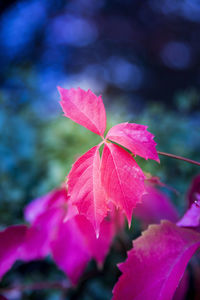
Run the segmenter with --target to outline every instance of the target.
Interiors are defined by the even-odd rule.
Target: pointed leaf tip
[[[198,197],[200,197],[200,174],[199,174],[197,175],[193,178],[193,179],[188,191],[188,197],[187,195],[188,201],[190,203],[188,203],[190,207],[197,199],[198,201]]]
[[[200,227],[200,199],[196,201],[195,201],[191,206],[186,212],[182,218],[177,222],[177,225],[183,227]]]
[[[131,151],[133,154],[138,155],[146,159],[152,159],[158,162],[160,162],[156,149],[156,142],[152,139],[155,137],[151,133],[147,131],[147,126],[133,123],[129,123],[125,123],[117,124],[110,129],[106,137],[108,139],[120,144]]]
[[[73,88],[69,89],[65,89],[58,86],[58,90],[60,94],[61,98],[60,104],[63,110],[65,116],[69,118],[75,122],[85,127],[98,135],[103,136],[106,128],[106,114],[104,105],[101,96],[97,97],[91,90],[85,91],[80,88],[76,89]]]
[[[101,183],[100,170],[100,161],[99,146],[95,146],[79,158],[72,167],[72,168],[68,176],[68,189],[70,197],[69,201],[74,205],[76,205],[80,214],[84,215],[93,225],[97,235],[98,236],[100,225],[104,218],[107,214],[108,210],[104,190]]]

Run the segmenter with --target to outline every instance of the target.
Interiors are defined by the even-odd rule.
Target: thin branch
[[[54,282],[43,282],[33,283],[25,285],[17,285],[5,288],[0,288],[0,293],[6,293],[15,290],[19,291],[32,290],[36,290],[53,289],[59,290],[66,291],[73,286],[67,281],[56,281]]]
[[[194,164],[200,166],[200,162],[195,161],[184,157],[168,153],[159,151],[157,151],[159,155],[161,155],[169,157],[180,160],[185,161],[189,163]]]
[[[50,289],[59,290],[63,292],[61,296],[61,299],[64,298],[64,297],[70,288],[71,289],[75,287],[67,280],[63,280],[61,281],[55,281],[49,282],[51,281],[45,281],[27,284],[26,285],[20,284],[14,285],[9,287],[1,288],[0,289],[0,294],[4,294],[14,290],[24,292],[22,291],[33,290],[46,290]],[[102,272],[98,270],[94,270],[96,271],[92,271],[85,273],[79,283],[79,287],[85,283],[88,279],[96,277],[102,275]]]

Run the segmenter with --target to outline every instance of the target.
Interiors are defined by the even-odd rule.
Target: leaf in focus
[[[75,122],[85,127],[98,135],[103,136],[106,128],[106,114],[103,102],[101,96],[97,97],[91,90],[85,91],[80,88],[76,89],[72,88],[68,90],[60,87],[58,87],[59,92],[61,96],[61,101],[60,103],[63,110],[65,116],[69,118]]]
[[[117,208],[120,208],[126,215],[130,225],[132,217],[132,212],[138,202],[140,202],[145,191],[144,182],[144,175],[142,171],[133,158],[129,153],[120,147],[111,143],[106,143],[103,150],[102,159],[101,169],[102,183],[104,187],[108,200],[115,204]]]
[[[134,155],[138,155],[146,159],[151,159],[155,160],[159,163],[159,158],[156,149],[156,144],[154,140],[153,141],[154,136],[149,132],[147,130],[147,126],[137,124],[133,123],[129,123],[125,123],[117,124],[110,129],[106,137],[108,139],[122,145],[123,146],[131,151]]]
[[[93,225],[95,229],[97,236],[99,235],[100,224],[104,218],[107,214],[108,210],[104,190],[101,184],[100,169],[100,161],[99,146],[95,146],[79,158],[74,164],[68,176],[68,189],[70,200],[69,198],[70,203],[77,206],[79,213],[85,216]]]

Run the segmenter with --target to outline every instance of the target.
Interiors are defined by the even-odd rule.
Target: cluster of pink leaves
[[[180,281],[181,283],[175,294],[175,300],[180,300],[184,299],[189,281],[187,272],[182,279],[187,264],[194,253],[200,246],[200,211],[199,194],[196,187],[190,197],[197,199],[190,206],[185,215],[178,221],[179,217],[169,199],[152,184],[151,180],[146,180],[145,185],[148,193],[143,196],[143,200],[134,211],[134,216],[140,219],[144,228],[149,224],[159,224],[163,218],[171,221],[164,221],[159,225],[152,225],[144,232],[142,236],[133,242],[133,248],[128,254],[128,259],[119,266],[123,274],[114,288],[114,299],[154,299],[167,300],[171,299]],[[111,209],[112,213],[101,223],[99,239],[97,239],[92,225],[85,217],[77,214],[76,210],[69,205],[69,197],[64,186],[30,203],[25,210],[25,218],[31,224],[29,228],[24,225],[12,226],[0,233],[0,244],[4,246],[0,248],[0,277],[8,270],[17,259],[25,261],[44,258],[47,254],[51,254],[56,263],[66,274],[75,285],[89,261],[92,257],[100,264],[102,264],[110,246],[113,236],[124,226],[124,218],[117,210]],[[199,274],[197,268],[193,264],[194,272]],[[194,228],[193,230],[184,228],[181,226]],[[200,283],[197,277],[197,288]],[[198,187],[200,187],[200,179]]]
[[[102,265],[107,254],[114,236],[124,225],[124,217],[115,209],[104,219],[100,226],[100,235],[97,240],[93,226],[84,216],[78,215],[75,209],[69,205],[69,198],[66,189],[63,185],[61,188],[57,189],[42,197],[31,202],[25,209],[25,219],[30,223],[29,227],[25,225],[12,226],[1,232],[0,233],[0,277],[2,277],[10,268],[16,260],[21,260],[27,262],[32,260],[41,259],[50,254],[60,269],[64,271],[74,285],[77,283],[88,263],[92,258],[96,260],[99,265]]]
[[[64,186],[30,203],[25,211],[25,217],[31,226],[22,225],[12,226],[0,233],[0,244],[5,246],[0,248],[0,278],[8,270],[17,259],[25,261],[43,258],[49,254],[53,257],[57,265],[64,271],[75,285],[90,259],[95,259],[98,264],[102,264],[109,249],[114,236],[124,224],[124,215],[126,215],[130,225],[133,211],[143,222],[144,228],[149,224],[159,223],[162,218],[170,221],[163,221],[158,225],[152,225],[137,239],[133,243],[133,249],[129,251],[127,260],[119,266],[122,273],[114,289],[114,299],[135,299],[139,300],[148,299],[171,300],[184,272],[187,264],[194,253],[200,246],[200,235],[198,231],[200,223],[200,216],[199,181],[191,188],[189,198],[196,197],[190,201],[190,207],[182,219],[178,221],[178,216],[176,211],[165,196],[154,187],[149,181],[145,183],[146,177],[130,153],[123,148],[128,149],[134,156],[138,155],[146,159],[152,159],[159,161],[152,134],[148,132],[146,126],[130,123],[123,123],[112,127],[104,139],[104,133],[106,129],[106,118],[105,109],[101,97],[97,97],[90,91],[85,92],[79,88],[67,90],[59,88],[64,115],[102,137],[101,143],[91,149],[77,160],[73,166],[67,178],[67,190]],[[100,158],[99,148],[104,145],[102,155]],[[183,277],[186,283],[187,278]],[[121,144],[124,148],[117,145]]]
[[[104,106],[101,97],[97,97],[90,91],[86,92],[80,89],[66,90],[60,87],[61,105],[65,116],[71,119],[102,137],[103,141],[78,159],[73,166],[68,178],[68,183],[70,203],[76,206],[79,213],[85,216],[93,225],[98,237],[99,234],[99,226],[109,212],[108,203],[112,203],[126,215],[129,223],[131,222],[133,210],[142,200],[146,203],[150,203],[148,194],[153,199],[157,199],[157,207],[160,212],[160,217],[165,211],[170,215],[163,215],[164,219],[169,219],[174,222],[176,221],[176,213],[171,206],[166,209],[167,201],[162,199],[162,204],[159,209],[160,202],[158,192],[149,188],[145,188],[145,176],[129,152],[109,141],[119,144],[132,152],[134,156],[138,155],[146,159],[152,159],[160,161],[155,148],[156,144],[153,140],[153,135],[147,131],[147,127],[143,125],[124,123],[112,127],[104,138],[106,126],[106,116]],[[200,234],[194,230],[182,228],[181,226],[190,227],[199,226],[199,209],[198,203],[193,205],[179,223],[164,222],[159,225],[151,227],[139,239],[134,242],[134,248],[129,253],[128,260],[121,267],[122,275],[114,290],[114,299],[145,299],[148,295],[150,299],[171,299],[179,282],[183,275],[187,264],[193,254],[200,246]],[[101,159],[98,150],[103,143],[104,146]],[[152,215],[152,210],[148,211],[149,204],[146,204],[148,216]],[[153,193],[158,193],[153,198]]]
[[[131,151],[135,156],[138,155],[146,159],[152,159],[159,161],[156,149],[156,144],[153,139],[153,135],[147,131],[147,126],[130,123],[124,123],[116,125],[109,130],[105,138],[104,135],[106,128],[106,115],[104,105],[101,96],[97,97],[89,90],[87,92],[79,88],[67,90],[59,87],[61,98],[61,106],[65,116],[90,130],[102,138],[101,143],[91,149],[77,160],[73,166],[68,176],[68,190],[70,198],[69,200],[71,204],[77,207],[79,214],[84,215],[93,225],[98,237],[100,224],[107,215],[109,211],[109,204],[111,203],[123,213],[127,216],[129,224],[131,223],[133,209],[140,202],[145,191],[144,181],[145,177],[142,171],[130,153],[119,146],[108,141],[112,141],[117,143]],[[100,157],[99,148],[104,145],[101,159]]]
[[[106,115],[102,98],[96,96],[90,91],[84,91],[80,88],[67,90],[59,88],[61,96],[61,105],[66,116],[100,136],[103,140],[100,144],[94,147],[78,159],[72,167],[67,179],[67,189],[63,187],[54,191],[47,195],[36,200],[27,207],[25,213],[26,220],[30,223],[30,227],[24,226],[13,226],[0,233],[0,238],[5,247],[1,248],[0,259],[2,263],[0,270],[0,277],[9,269],[15,260],[19,259],[26,261],[43,258],[50,253],[59,267],[66,273],[73,283],[77,282],[88,261],[93,258],[101,265],[107,253],[114,235],[124,223],[123,213],[125,213],[130,224],[133,209],[141,200],[145,192],[144,180],[145,176],[129,152],[115,144],[108,142],[111,140],[127,148],[135,155],[140,155],[146,159],[150,158],[159,161],[152,134],[147,131],[147,127],[142,125],[125,123],[117,125],[110,129],[105,139],[104,134],[106,127]],[[100,159],[99,147],[104,144],[103,154]],[[16,236],[11,240],[12,235]]]
[[[153,299],[164,300],[181,300],[185,299],[189,282],[188,273],[186,267],[193,255],[200,247],[200,175],[194,179],[188,194],[188,209],[185,214],[180,220],[176,211],[167,197],[153,186],[148,184],[149,193],[143,198],[143,203],[139,205],[134,211],[134,215],[140,219],[145,227],[149,224],[160,224],[158,225],[150,225],[146,231],[144,231],[140,237],[133,241],[133,248],[129,251],[127,260],[119,265],[122,274],[114,288],[113,293],[113,300],[125,299],[128,300],[149,300]],[[199,286],[200,280],[199,275],[198,264],[192,264],[193,273],[198,275],[193,275],[193,283],[197,291],[197,299],[200,293]]]

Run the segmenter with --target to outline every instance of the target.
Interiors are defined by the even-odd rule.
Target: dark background
[[[66,88],[75,87],[89,88],[97,94],[102,94],[108,115],[108,127],[119,122],[129,121],[148,125],[151,132],[155,135],[159,150],[181,155],[200,161],[200,95],[199,91],[200,81],[200,0],[151,0],[147,1],[109,0],[75,0],[71,1],[57,0],[32,0],[28,1],[0,1],[0,8],[0,146],[0,228],[13,224],[23,223],[23,207],[30,201],[54,188],[63,181],[75,158],[96,143],[98,137],[63,117],[58,103],[59,97],[56,87],[59,85]],[[139,161],[143,169],[161,177],[162,181],[179,191],[179,196],[165,189],[181,214],[187,205],[185,194],[193,176],[199,172],[198,167],[166,158],[161,158],[161,164]],[[114,266],[126,256],[112,250],[102,276],[88,282],[79,289],[76,297],[69,299],[110,299],[112,288],[119,274]],[[3,286],[11,285],[16,281],[28,281],[64,278],[51,261],[32,263],[25,265],[18,263],[4,279]],[[11,299],[59,299],[59,293],[50,292],[32,292],[11,296]],[[111,280],[109,271],[115,274]],[[130,239],[136,237],[131,232]]]

